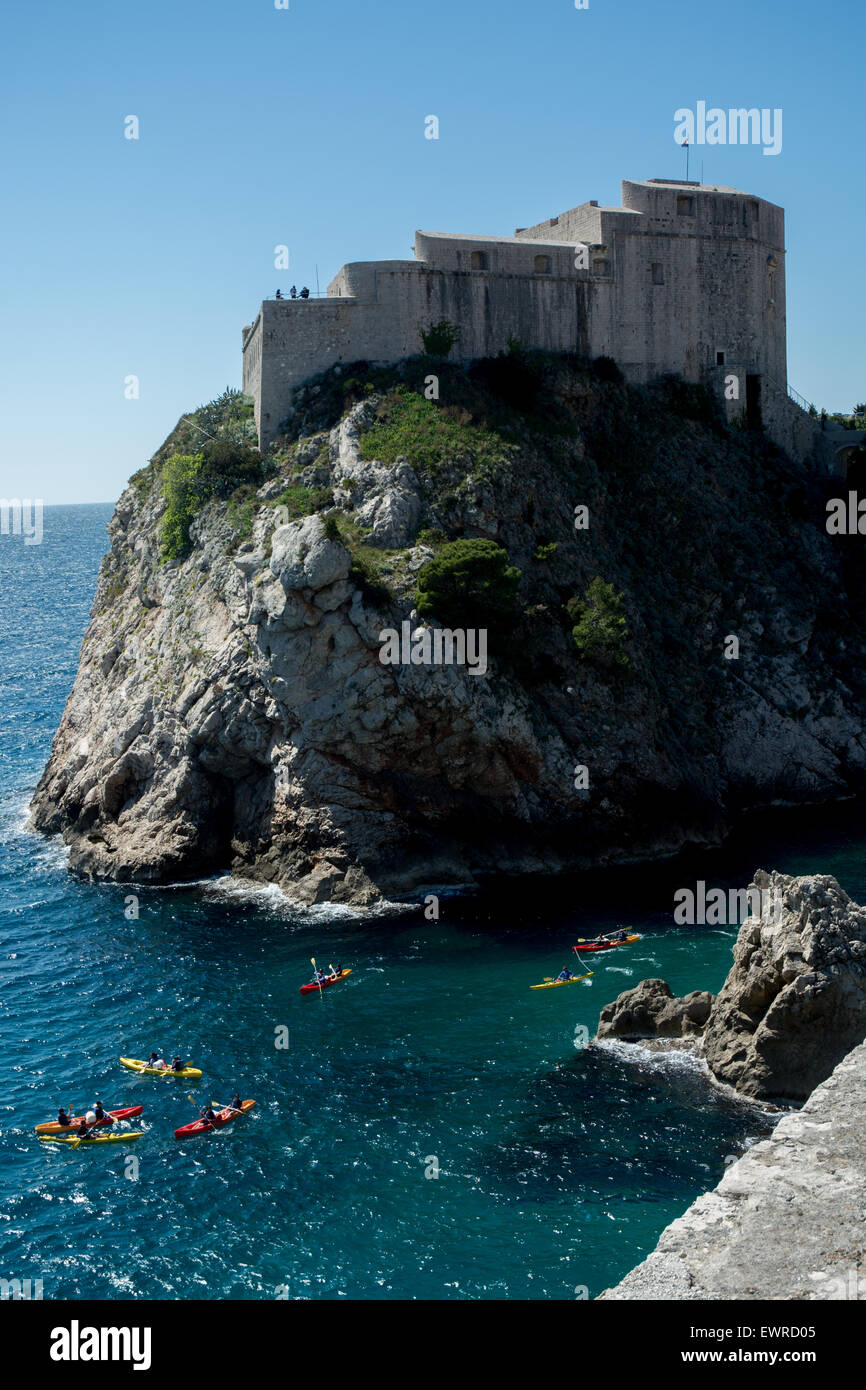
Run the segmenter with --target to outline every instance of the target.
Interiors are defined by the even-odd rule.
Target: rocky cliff
[[[831,486],[754,434],[722,426],[707,395],[673,380],[638,390],[624,386],[611,365],[514,353],[466,368],[412,361],[389,372],[338,368],[309,387],[273,450],[262,460],[249,449],[249,424],[234,395],[187,417],[117,502],[77,677],[32,807],[36,826],[65,836],[73,870],[91,877],[160,882],[225,869],[277,882],[298,899],[363,903],[494,872],[551,871],[673,851],[687,842],[716,842],[744,807],[833,797],[863,786],[866,774],[862,721],[866,639],[859,540],[827,536],[824,507]],[[465,536],[496,542],[521,578],[509,620],[491,606],[488,671],[483,677],[456,665],[382,665],[380,633],[411,618],[420,571]],[[598,577],[625,620],[617,628],[586,599]],[[425,622],[460,624],[453,607]],[[572,631],[582,615],[585,641],[578,647]]]

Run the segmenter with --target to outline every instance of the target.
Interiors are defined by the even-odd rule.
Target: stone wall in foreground
[[[685,1213],[665,1229],[654,1252],[615,1286],[599,1296],[609,1300],[814,1300],[866,1298],[866,1042],[849,1053],[798,1112],[783,1116],[770,1139],[757,1144],[729,1168],[716,1188],[696,1200]]]

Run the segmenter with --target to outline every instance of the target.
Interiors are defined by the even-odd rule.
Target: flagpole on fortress
[[[686,182],[688,182],[689,166],[689,142],[687,137],[683,142],[683,146],[685,147],[686,151]]]

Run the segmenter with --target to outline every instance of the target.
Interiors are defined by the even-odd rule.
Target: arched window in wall
[[[478,251],[471,252],[470,264],[472,270],[488,270],[488,256],[486,252]]]

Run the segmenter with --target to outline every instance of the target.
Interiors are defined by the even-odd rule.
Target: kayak
[[[581,941],[572,948],[575,953],[585,953],[603,951],[611,949],[631,943],[640,939],[640,935],[634,934],[626,937],[625,941],[615,941],[591,942]]]
[[[320,989],[324,989],[346,978],[353,971],[350,969],[343,969],[334,979],[329,978],[322,981],[321,986],[315,982],[308,983],[300,987],[300,993],[303,994],[314,992],[318,993]]]
[[[179,1128],[175,1132],[175,1138],[181,1139],[212,1131],[213,1129],[229,1123],[237,1117],[237,1112],[233,1111],[229,1106],[215,1113],[215,1121],[211,1123],[201,1119]],[[241,1111],[245,1114],[255,1106],[256,1102],[253,1098],[241,1102]]]
[[[122,1065],[141,1074],[163,1076],[173,1076],[190,1079],[202,1077],[202,1070],[187,1066],[179,1071],[174,1071],[170,1068],[157,1068],[149,1067],[144,1060],[120,1057],[120,1061]]]
[[[585,980],[594,974],[591,970],[587,973],[575,976],[568,980],[552,980],[529,987],[534,990],[547,989],[572,984]]]
[[[71,1136],[39,1135],[40,1142],[52,1142],[60,1144],[75,1144],[79,1143],[83,1146],[90,1146],[94,1144],[119,1143],[137,1139],[143,1136],[143,1132],[130,1132],[108,1135],[101,1135],[90,1138],[86,1137],[82,1138]]]
[[[96,1121],[93,1127],[110,1125],[116,1121],[127,1120],[142,1114],[143,1106],[136,1106],[117,1110],[110,1112],[106,1111],[106,1115],[104,1119]],[[72,1128],[78,1126],[84,1117],[80,1116],[72,1118],[68,1126],[61,1125],[56,1121],[35,1126],[36,1132],[41,1135],[59,1135],[69,1133]]]

